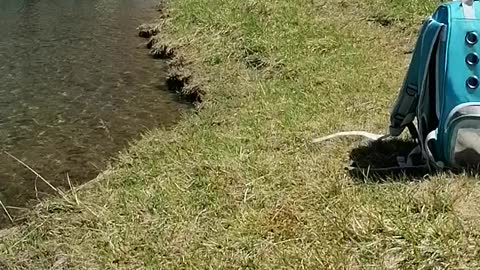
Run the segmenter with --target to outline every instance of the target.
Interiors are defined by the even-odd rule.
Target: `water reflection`
[[[65,179],[67,172],[75,184],[95,177],[104,167],[108,159],[144,130],[173,123],[186,106],[177,102],[172,94],[164,91],[164,65],[149,58],[146,49],[140,45],[145,41],[137,37],[136,27],[146,20],[155,18],[155,0],[8,0],[1,0],[0,5],[0,15],[2,22],[0,30],[0,138],[2,151],[8,151],[32,167],[56,185],[67,186]],[[0,154],[0,199],[7,205],[21,206],[36,196],[34,190],[34,175],[5,154]],[[41,193],[50,190],[38,181],[38,188]],[[0,217],[0,223],[5,221],[5,217]]]

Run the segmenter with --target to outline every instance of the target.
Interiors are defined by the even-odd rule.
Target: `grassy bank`
[[[199,113],[188,116],[172,131],[157,130],[146,135],[120,156],[114,169],[70,198],[70,203],[63,199],[49,200],[33,211],[26,225],[3,233],[0,245],[0,268],[25,269],[234,269],[242,268],[385,269],[479,268],[480,235],[478,227],[480,187],[475,179],[460,176],[442,175],[414,181],[403,179],[383,183],[363,182],[345,174],[343,167],[358,140],[345,139],[323,144],[310,144],[312,138],[343,130],[387,131],[389,111],[403,77],[420,23],[433,9],[437,1],[369,0],[358,1],[190,0],[171,0],[165,11],[168,18],[159,34],[163,42],[174,48],[205,94]]]

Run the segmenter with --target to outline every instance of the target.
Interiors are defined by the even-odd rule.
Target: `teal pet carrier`
[[[430,168],[442,169],[447,168],[454,168],[477,167],[480,163],[480,59],[480,1],[462,0],[440,4],[431,16],[424,21],[419,33],[416,44],[408,70],[391,113],[389,133],[383,136],[368,133],[344,132],[315,140],[320,141],[337,136],[350,134],[366,136],[374,140],[383,140],[400,136],[407,128],[418,145],[400,166],[407,166],[412,164],[411,159],[412,154],[419,154],[424,164]]]

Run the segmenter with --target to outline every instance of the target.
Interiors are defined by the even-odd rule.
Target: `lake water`
[[[172,125],[189,105],[177,101],[175,95],[165,90],[165,79],[166,67],[164,63],[150,58],[144,44],[148,40],[138,37],[137,26],[145,22],[151,22],[159,16],[155,9],[156,0],[0,0],[0,9],[0,200],[7,206],[25,207],[51,191],[42,181],[35,181],[35,175],[5,153],[7,151],[33,168],[54,185],[68,189],[67,172],[74,185],[93,179],[105,168],[108,161],[145,130]],[[6,224],[6,217],[0,207],[0,224]]]

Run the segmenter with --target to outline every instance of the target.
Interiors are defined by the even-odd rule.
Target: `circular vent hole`
[[[474,53],[471,53],[467,55],[466,60],[467,64],[470,65],[477,65],[479,61],[479,57],[478,54]]]
[[[474,90],[472,89],[477,89],[479,85],[479,81],[477,77],[475,76],[471,76],[473,77],[469,77],[466,82],[468,88]]]
[[[476,32],[468,32],[466,35],[465,39],[466,39],[467,44],[472,45],[476,44],[478,40],[478,36]]]

